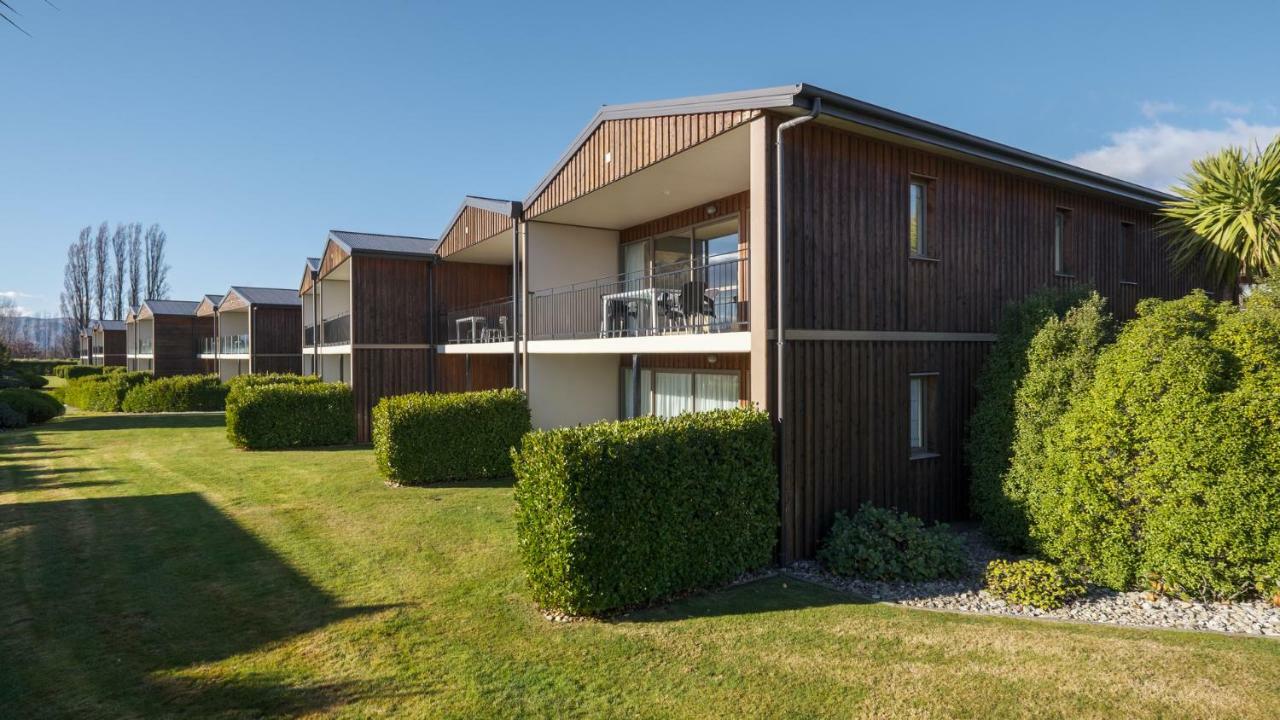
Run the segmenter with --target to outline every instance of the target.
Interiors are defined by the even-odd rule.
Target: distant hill
[[[30,342],[43,350],[50,350],[56,348],[61,339],[61,333],[65,320],[60,318],[20,316],[15,318],[6,319],[13,324],[12,332],[4,333],[16,339]]]

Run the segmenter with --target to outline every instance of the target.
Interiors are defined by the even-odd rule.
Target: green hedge
[[[220,382],[218,374],[184,375],[159,378],[136,386],[128,391],[122,403],[121,410],[132,413],[151,412],[217,411],[224,410],[228,387]]]
[[[65,402],[82,410],[102,412],[119,412],[126,396],[131,389],[151,381],[152,375],[146,372],[115,372],[81,377],[69,381],[64,390]]]
[[[684,415],[671,419],[643,418],[526,434],[513,458],[519,551],[534,599],[543,606],[577,614],[598,614],[724,583],[771,561],[778,527],[778,490],[770,419],[758,410],[739,409]]]
[[[103,367],[90,365],[68,364],[56,366],[53,370],[53,374],[64,379],[71,380],[90,376],[94,376],[103,374]]]
[[[28,359],[14,359],[11,363],[12,367],[20,370],[38,375],[54,375],[54,368],[61,365],[74,365],[77,361],[70,359]]]
[[[22,388],[0,389],[0,404],[7,405],[10,409],[23,416],[25,422],[33,424],[46,422],[62,414],[66,410],[61,402],[48,394],[37,390]]]
[[[391,480],[408,485],[460,479],[511,477],[511,451],[531,428],[529,405],[524,393],[514,389],[459,393],[417,393],[383,398],[374,409],[372,434],[379,471]]]
[[[1251,302],[1244,310],[1194,294],[1176,301],[1142,301],[1136,317],[1098,357],[1093,383],[1077,395],[1059,421],[1047,429],[1040,491],[1030,495],[1031,534],[1044,554],[1094,582],[1118,589],[1149,587],[1175,595],[1218,600],[1280,591],[1280,483],[1275,479],[1280,456],[1280,309],[1265,302]]]
[[[1005,308],[998,327],[997,339],[977,380],[978,402],[970,419],[965,449],[970,471],[971,505],[988,535],[1000,544],[1020,550],[1027,533],[1024,510],[1005,496],[1003,482],[1009,468],[1015,434],[1014,400],[1018,384],[1027,371],[1026,353],[1032,339],[1049,318],[1061,317],[1090,293],[1085,287],[1064,289],[1044,288]]]
[[[353,395],[350,387],[340,383],[323,383],[308,381],[288,381],[271,384],[242,383],[232,389],[226,400],[226,426],[229,440],[238,447],[249,449],[265,449],[352,444],[356,433]]]
[[[226,382],[231,393],[245,388],[278,384],[317,384],[321,382],[319,377],[311,375],[302,375],[291,373],[264,373],[260,374],[245,374],[234,377]]]
[[[25,414],[14,409],[6,403],[0,401],[0,429],[14,429],[26,427],[28,424]]]

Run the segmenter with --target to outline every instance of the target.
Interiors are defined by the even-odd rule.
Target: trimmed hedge
[[[1042,475],[1044,491],[1031,494],[1032,534],[1044,554],[1096,583],[1117,589],[1146,587],[1177,596],[1217,599],[1269,595],[1280,589],[1280,482],[1275,481],[1280,451],[1280,309],[1263,301],[1248,303],[1243,310],[1197,293],[1175,301],[1146,300],[1139,304],[1138,315],[1098,357],[1094,378],[1087,391],[1078,395],[1062,418],[1047,430]]]
[[[121,410],[131,413],[156,412],[218,411],[224,410],[228,387],[220,382],[218,374],[186,375],[159,378],[136,386],[128,391],[122,403]]]
[[[1005,496],[1003,482],[1010,465],[1015,435],[1014,402],[1019,383],[1027,371],[1027,349],[1033,337],[1050,318],[1061,317],[1090,293],[1086,287],[1066,288],[1044,288],[1005,308],[998,327],[997,339],[977,380],[978,402],[969,422],[965,451],[970,470],[971,507],[982,522],[984,531],[1000,545],[1022,550],[1026,534],[1025,511]]]
[[[518,389],[497,390],[457,393],[416,393],[384,398],[374,407],[372,434],[378,468],[385,477],[402,484],[411,485],[451,480],[505,477],[512,476],[511,451],[531,429],[530,412],[526,396]]]
[[[288,381],[269,384],[246,382],[233,387],[226,397],[226,423],[228,438],[235,446],[247,449],[268,449],[352,444],[355,439],[356,429],[352,388],[340,383],[324,383],[308,381]]]
[[[28,424],[25,414],[14,409],[6,403],[0,401],[0,429],[13,429],[26,427]]]
[[[83,410],[102,412],[119,412],[124,399],[130,390],[152,380],[151,374],[146,372],[109,373],[85,376],[69,381],[64,390],[64,398],[67,403]]]
[[[260,374],[246,374],[233,377],[226,383],[231,393],[244,388],[278,384],[317,384],[321,382],[319,377],[312,375],[303,375],[291,373],[264,373]]]
[[[918,581],[960,577],[967,571],[967,556],[959,539],[944,523],[926,527],[920,519],[905,513],[864,503],[852,517],[839,512],[816,557],[823,566],[836,575],[880,581]]]
[[[27,423],[34,424],[46,422],[64,413],[66,408],[59,401],[48,394],[37,390],[22,388],[0,390],[0,404],[6,405],[13,411],[22,415]]]
[[[16,369],[38,375],[55,375],[54,368],[61,365],[75,365],[76,361],[69,359],[39,359],[26,358],[22,359],[12,359],[11,366]]]
[[[542,606],[576,614],[597,614],[661,599],[680,593],[719,585],[771,562],[779,523],[778,492],[771,422],[765,414],[749,408],[660,418],[646,418],[527,433],[513,455],[518,545],[533,598]]]
[[[94,376],[103,374],[104,370],[102,366],[69,364],[67,365],[61,365],[54,368],[54,375],[67,380],[71,380],[90,376]]]

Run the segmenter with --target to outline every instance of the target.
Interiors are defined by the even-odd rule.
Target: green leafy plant
[[[44,392],[25,388],[14,388],[10,389],[0,389],[0,404],[6,405],[13,411],[22,415],[26,423],[33,424],[44,423],[64,413],[65,409],[61,402]]]
[[[252,382],[239,383],[232,387],[226,398],[226,422],[228,438],[237,447],[253,449],[294,448],[352,444],[355,438],[354,400],[351,388],[344,384],[289,380],[267,384]]]
[[[838,513],[818,552],[817,559],[828,570],[836,575],[883,581],[915,581],[961,577],[967,570],[967,556],[959,539],[942,523],[927,528],[921,520],[906,513],[865,504],[852,516]]]
[[[377,464],[383,475],[397,482],[410,485],[458,479],[511,477],[511,451],[531,428],[528,401],[523,392],[511,389],[460,393],[417,393],[383,398],[374,409],[372,434]]]
[[[86,411],[107,412],[119,412],[126,396],[130,390],[138,386],[152,381],[151,373],[144,372],[119,372],[117,373],[93,374],[69,380],[64,389],[64,398],[67,403]]]
[[[0,401],[0,429],[13,429],[26,427],[28,424],[27,419],[25,414],[14,409],[6,403]]]
[[[753,409],[735,409],[661,419],[651,417],[527,433],[514,453],[517,534],[521,559],[533,598],[543,606],[577,614],[599,614],[721,584],[771,561],[779,522],[777,477],[773,457],[773,435],[769,417]]]
[[[128,391],[122,403],[122,411],[131,413],[152,412],[216,411],[224,409],[228,387],[220,382],[216,374],[202,375],[185,375],[160,378],[134,387]]]
[[[68,380],[72,380],[85,377],[99,375],[103,374],[103,367],[99,366],[72,364],[58,365],[53,370],[53,374],[58,377]]]
[[[1065,573],[1057,566],[1046,561],[1034,559],[1011,561],[997,559],[988,564],[985,574],[985,582],[987,591],[999,598],[1018,605],[1029,605],[1043,609],[1054,609],[1062,607],[1067,601],[1083,595],[1087,589],[1083,583]]]
[[[1089,295],[1087,288],[1044,288],[1005,308],[998,329],[997,339],[977,380],[979,399],[969,422],[965,451],[970,470],[971,505],[989,537],[1003,546],[1020,549],[1025,546],[1027,534],[1025,510],[1017,498],[1006,494],[1005,477],[1010,465],[1015,437],[1014,404],[1018,386],[1027,371],[1027,351],[1031,341],[1049,319],[1059,318]]]

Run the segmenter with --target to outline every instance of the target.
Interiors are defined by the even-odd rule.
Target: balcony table
[[[477,328],[486,323],[486,319],[481,316],[473,316],[459,318],[455,321],[456,325],[456,333],[459,341],[463,340],[463,325],[470,322],[470,342],[478,342]]]
[[[609,319],[609,303],[643,302],[648,304],[650,319],[649,328],[654,331],[657,327],[658,305],[660,299],[670,296],[678,302],[680,291],[658,288],[642,288],[633,290],[602,295],[602,306],[601,337],[609,337],[610,331],[607,326]]]

